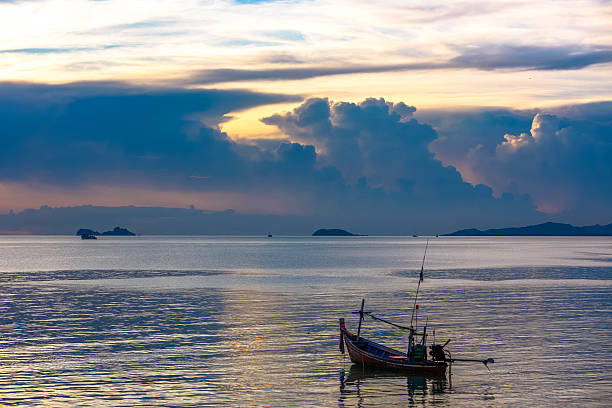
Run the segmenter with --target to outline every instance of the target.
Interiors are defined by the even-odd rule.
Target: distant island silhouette
[[[311,235],[314,236],[362,236],[359,234],[355,234],[342,229],[318,229]]]
[[[75,235],[80,236],[86,235],[91,236],[135,236],[136,234],[132,232],[125,228],[117,227],[110,231],[106,231],[101,233],[97,231],[89,229],[79,229]]]
[[[443,236],[612,236],[612,224],[604,225],[595,225],[578,227],[568,224],[549,222],[545,223],[521,227],[505,228],[481,230],[472,228],[470,229],[465,229],[446,234]]]

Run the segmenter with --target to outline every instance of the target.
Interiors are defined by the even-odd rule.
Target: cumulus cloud
[[[499,194],[506,192],[518,194],[530,194],[540,210],[550,214],[564,215],[573,222],[606,222],[611,215],[612,203],[612,122],[612,103],[597,103],[558,108],[551,113],[539,112],[513,112],[507,111],[487,112],[489,126],[483,126],[484,122],[476,123],[482,126],[464,126],[463,133],[473,132],[468,138],[459,133],[460,142],[454,141],[448,129],[442,131],[446,136],[434,142],[432,147],[440,158],[448,163],[455,163],[461,169],[463,177],[475,183],[483,183],[491,187]],[[502,133],[504,126],[490,126],[494,122],[508,122],[507,131]],[[471,115],[465,114],[463,123],[470,123]],[[529,126],[524,122],[529,117]]]
[[[358,104],[317,99],[309,99],[293,111],[264,119],[265,123],[276,126],[286,134],[283,140],[244,144],[231,139],[216,126],[228,112],[262,104],[293,100],[291,96],[262,94],[240,91],[145,89],[116,83],[96,84],[59,85],[3,84],[0,88],[0,183],[17,187],[21,184],[62,187],[68,197],[71,191],[95,191],[97,186],[142,189],[151,198],[155,189],[188,195],[195,193],[236,193],[243,209],[249,209],[244,200],[261,201],[260,197],[277,197],[273,212],[284,206],[284,213],[307,215],[318,224],[352,226],[366,233],[442,232],[459,227],[498,225],[502,217],[504,223],[536,220],[539,216],[528,197],[507,195],[495,199],[489,186],[467,184],[453,167],[445,167],[430,152],[428,146],[437,136],[435,129],[414,119],[415,108],[402,103],[391,103],[381,99],[367,99]],[[60,201],[69,205],[70,199]]]
[[[140,205],[157,205],[155,191],[195,197],[200,193],[217,196],[215,208],[232,207],[249,210],[249,201],[258,203],[257,212],[271,199],[270,213],[307,215],[322,225],[356,226],[363,232],[438,232],[465,227],[490,227],[523,224],[546,219],[545,213],[558,215],[560,220],[583,224],[608,221],[612,204],[612,118],[612,102],[563,107],[550,111],[474,110],[458,112],[417,112],[414,106],[369,98],[358,103],[334,102],[324,98],[309,99],[293,110],[261,119],[283,133],[282,139],[244,142],[231,139],[218,126],[230,112],[260,105],[297,100],[293,96],[234,91],[141,88],[122,83],[77,83],[62,85],[4,83],[0,85],[0,183],[6,191],[32,191],[18,186],[41,186],[41,191],[63,191],[68,198],[74,191],[126,191],[131,188],[146,192],[147,200],[139,200]],[[83,194],[76,202],[53,199],[53,203],[82,204]]]
[[[456,225],[470,221],[477,223],[498,217],[507,222],[517,221],[520,217],[532,220],[537,217],[528,198],[505,195],[498,199],[493,198],[491,189],[482,185],[474,186],[463,181],[455,168],[443,166],[439,160],[435,159],[427,146],[438,137],[433,128],[414,119],[415,108],[402,103],[393,104],[382,99],[369,98],[357,104],[344,102],[334,103],[322,98],[313,98],[291,112],[271,116],[263,119],[264,123],[277,126],[292,139],[313,144],[320,153],[318,163],[338,170],[350,188],[343,194],[344,215],[369,217],[373,222],[381,222],[381,218],[394,218],[393,222],[406,228],[405,219],[415,223],[415,218],[423,217],[423,221],[438,226],[444,223]]]
[[[141,88],[122,83],[78,83],[59,85],[4,83],[0,85],[0,185],[4,184],[4,191],[32,191],[22,186],[41,186],[41,191],[61,191],[68,197],[76,191],[146,191],[147,200],[140,200],[139,205],[156,205],[155,191],[195,197],[199,194],[215,194],[217,210],[225,203],[249,211],[249,201],[258,203],[257,213],[271,196],[270,213],[308,215],[311,224],[355,226],[363,232],[439,232],[466,227],[487,227],[522,224],[544,220],[544,214],[536,211],[532,198],[540,210],[573,218],[563,220],[589,224],[610,218],[612,103],[603,103],[559,108],[549,113],[528,111],[490,110],[455,112],[417,112],[414,106],[371,98],[358,103],[334,102],[324,98],[309,99],[293,110],[262,119],[264,123],[278,128],[284,135],[281,139],[243,142],[230,139],[218,126],[228,113],[258,105],[297,100],[293,96],[234,91]],[[83,194],[76,201],[54,199],[55,203],[82,204]],[[574,217],[582,213],[591,217]]]
[[[331,103],[326,99],[313,98],[307,101],[291,113],[264,118],[264,123],[277,126],[285,133],[297,140],[316,145],[322,153],[321,162],[335,166],[349,182],[354,183],[361,178],[366,178],[370,184],[376,187],[393,188],[401,178],[416,171],[426,173],[432,165],[436,171],[440,170],[439,162],[433,160],[427,145],[436,138],[436,133],[430,126],[419,123],[411,117],[416,109],[403,103],[392,104],[381,99],[367,99],[358,104],[342,102],[338,103]]]
[[[485,151],[491,153],[495,151],[497,145],[505,140],[503,135],[510,134],[517,134],[527,131],[530,127],[535,112],[504,109],[477,109],[473,108],[460,110],[431,110],[417,112],[417,117],[421,120],[432,125],[438,134],[438,138],[429,144],[429,149],[434,152],[436,157],[444,163],[453,165],[458,169],[464,179],[471,182],[478,183],[477,178],[473,175],[471,166],[469,162],[469,151],[476,146]]]

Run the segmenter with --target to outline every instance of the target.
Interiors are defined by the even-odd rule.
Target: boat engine
[[[432,360],[437,361],[445,361],[446,359],[445,351],[444,350],[444,346],[438,344],[436,345],[431,345],[430,348],[430,354],[432,358]]]

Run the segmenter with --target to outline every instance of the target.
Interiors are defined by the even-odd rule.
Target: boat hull
[[[352,361],[365,367],[404,372],[407,373],[440,376],[445,375],[447,364],[446,362],[428,360],[420,362],[414,362],[406,361],[406,354],[357,336],[349,332],[345,327],[342,320],[340,326],[341,339]]]

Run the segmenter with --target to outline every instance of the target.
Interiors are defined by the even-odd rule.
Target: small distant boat
[[[91,240],[91,239],[95,240],[98,238],[94,235],[88,234],[82,234],[81,237],[82,240]]]
[[[418,235],[417,234],[413,234],[412,237],[418,237]]]
[[[420,286],[423,279],[423,271],[428,242],[427,241],[414,302],[410,326],[403,326],[377,316],[368,311],[364,311],[365,299],[362,299],[360,311],[356,312],[360,315],[357,334],[353,334],[347,329],[343,318],[339,318],[340,330],[340,350],[343,354],[346,348],[353,363],[361,365],[365,367],[403,372],[421,375],[445,375],[447,367],[451,371],[452,362],[481,362],[488,368],[488,363],[494,363],[494,360],[490,358],[482,360],[476,359],[458,359],[452,357],[450,351],[445,349],[451,340],[450,339],[443,344],[435,344],[435,331],[433,345],[427,346],[427,323],[418,331],[418,306],[417,302]],[[407,352],[400,351],[361,337],[362,322],[366,316],[381,322],[409,332]]]
[[[273,235],[269,233],[267,235],[268,238],[273,237]]]

